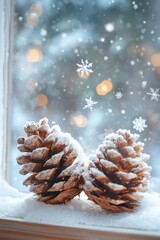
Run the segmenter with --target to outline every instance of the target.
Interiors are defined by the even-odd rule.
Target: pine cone
[[[143,147],[143,143],[137,141],[139,136],[135,134],[131,134],[130,131],[124,130],[118,130],[116,134],[109,134],[105,139],[102,145],[100,145],[95,155],[90,157],[89,162],[88,170],[90,174],[84,174],[85,183],[84,186],[84,190],[89,199],[93,201],[100,206],[105,209],[111,212],[132,211],[140,204],[140,200],[142,197],[139,193],[145,190],[147,185],[147,180],[150,176],[149,172],[150,168],[145,161],[149,160],[149,155],[142,153]]]
[[[19,137],[17,141],[19,145],[18,148],[21,152],[25,152],[25,154],[17,158],[18,164],[23,165],[22,169],[20,170],[20,174],[25,175],[30,173],[30,176],[22,183],[26,186],[31,185],[29,190],[39,195],[38,200],[51,204],[66,203],[77,195],[81,192],[80,185],[82,182],[82,177],[83,165],[82,161],[83,157],[83,151],[81,147],[76,140],[73,139],[70,134],[61,132],[60,128],[55,125],[51,128],[48,124],[48,120],[45,118],[36,123],[33,121],[29,122],[25,125],[24,129],[27,135],[26,139],[23,137]]]

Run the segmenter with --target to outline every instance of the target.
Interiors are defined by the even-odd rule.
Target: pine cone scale
[[[45,162],[44,167],[49,168],[47,167],[51,168],[54,167],[58,167],[62,158],[64,154],[64,152],[62,152],[57,154],[56,154],[49,159]]]
[[[40,147],[42,148],[38,148],[34,149],[31,155],[32,161],[41,162],[45,162],[48,158],[50,151],[49,149],[45,147]]]
[[[50,185],[49,183],[45,182],[37,184],[35,184],[35,183],[30,186],[30,191],[31,191],[39,195],[40,194],[41,194],[45,192],[49,189]]]
[[[40,181],[47,181],[48,179],[48,181],[54,178],[55,175],[57,170],[56,168],[52,168],[54,169],[50,169],[44,170],[38,173],[35,178]]]
[[[77,195],[81,192],[81,190],[76,188],[72,188],[74,189],[68,189],[65,191],[60,192],[60,193],[57,197],[53,198],[51,198],[51,199],[47,201],[47,203],[52,204],[57,204],[61,203],[61,199],[63,199],[64,203],[66,203]]]
[[[23,164],[31,162],[31,154],[26,154],[28,155],[23,155],[17,158],[17,162],[19,165],[23,165]]]
[[[25,139],[24,143],[24,147],[29,150],[32,151],[37,148],[42,147],[42,141],[40,137],[36,135],[32,135],[34,136],[31,136],[26,139]]]
[[[29,176],[23,183],[23,185],[28,186],[34,184],[32,183],[36,183],[35,175],[36,177],[37,173],[36,173],[31,173],[33,174]],[[38,184],[38,181],[37,182]]]
[[[24,165],[23,164],[22,171],[24,170],[24,172],[29,173],[33,173],[31,172],[36,173],[38,173],[36,172],[42,171],[43,167],[44,166],[40,163],[35,163],[29,162],[31,163],[28,163]]]

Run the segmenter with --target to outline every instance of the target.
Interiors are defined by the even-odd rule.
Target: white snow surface
[[[160,231],[160,193],[152,191],[159,189],[160,183],[159,179],[152,180],[151,187],[153,188],[148,192],[144,193],[144,197],[142,201],[142,205],[133,213],[120,213],[114,214],[108,213],[92,202],[88,200],[84,193],[74,199],[69,203],[65,205],[49,205],[42,203],[36,201],[36,197],[30,193],[21,193],[9,185],[1,179],[0,182],[0,218],[13,218],[20,219],[25,221],[43,223],[45,224],[71,226],[74,227],[93,226],[96,228],[102,228],[113,227],[133,229],[137,229],[149,231]]]

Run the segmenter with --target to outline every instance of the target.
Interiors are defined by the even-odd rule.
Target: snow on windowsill
[[[37,202],[33,194],[29,193],[21,193],[17,190],[7,184],[4,180],[0,180],[0,218],[4,219],[7,218],[14,218],[23,220],[27,222],[35,222],[39,223],[74,227],[81,226],[93,226],[102,228],[113,227],[123,228],[153,231],[160,231],[160,193],[158,193],[160,184],[160,179],[152,179],[150,186],[150,191],[145,193],[142,201],[142,205],[133,213],[122,213],[114,214],[108,213],[90,201],[88,201],[86,196],[83,193],[78,197],[74,199],[66,205],[48,205],[43,203]]]

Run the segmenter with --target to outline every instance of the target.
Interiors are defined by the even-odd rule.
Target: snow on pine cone
[[[25,152],[22,156],[18,157],[17,160],[18,164],[23,165],[22,169],[20,170],[20,174],[25,175],[29,173],[29,177],[25,180],[23,184],[27,186],[30,185],[30,191],[38,195],[38,200],[44,202],[51,204],[66,203],[77,195],[81,192],[80,184],[82,184],[82,177],[83,165],[82,161],[84,158],[84,154],[83,150],[77,141],[72,138],[70,134],[62,132],[61,131],[58,125],[53,125],[51,128],[48,124],[48,120],[44,118],[37,123],[33,121],[27,123],[24,127],[27,137],[20,137],[17,141],[19,145],[18,148],[21,152]]]
[[[131,134],[130,131],[124,130],[118,130],[115,134],[113,133],[108,135],[102,145],[99,146],[97,150],[95,155],[89,158],[88,173],[84,174],[85,183],[84,186],[84,190],[89,199],[93,201],[104,209],[105,209],[111,212],[133,211],[136,206],[140,205],[140,200],[142,197],[140,193],[146,189],[149,176],[150,176],[149,172],[150,168],[146,162],[149,158],[149,155],[142,153],[144,143],[137,142],[139,135],[135,134]]]

